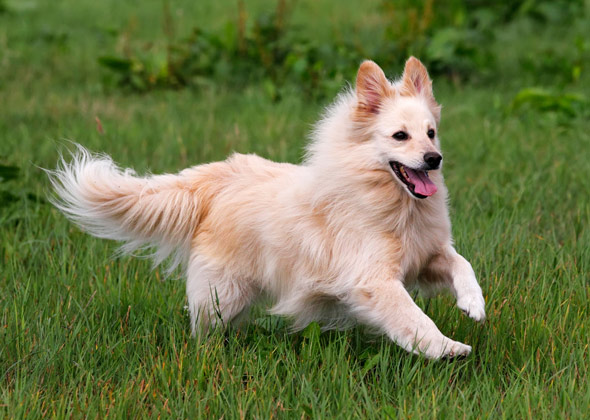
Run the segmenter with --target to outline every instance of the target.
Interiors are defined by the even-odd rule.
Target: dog
[[[472,347],[445,337],[430,318],[415,304],[408,291],[417,288],[428,293],[449,290],[456,298],[457,306],[476,322],[485,320],[485,302],[471,264],[454,250],[447,204],[447,192],[441,171],[442,159],[438,132],[441,110],[433,95],[432,82],[423,64],[412,56],[407,60],[401,79],[391,83],[377,64],[366,60],[359,67],[355,87],[340,94],[315,127],[303,164],[276,163],[254,155],[234,154],[224,161],[195,166],[175,174],[136,176],[132,170],[118,168],[108,156],[91,154],[79,145],[68,164],[63,158],[49,175],[56,194],[52,202],[84,230],[96,236],[124,242],[123,251],[129,252],[144,247],[153,247],[156,265],[170,257],[172,269],[181,263],[186,271],[186,288],[193,335],[201,335],[217,325],[226,324],[245,312],[261,293],[270,296],[274,303],[270,312],[292,318],[295,331],[315,320],[326,328],[343,328],[358,322],[377,329],[406,350],[432,359],[469,355]]]

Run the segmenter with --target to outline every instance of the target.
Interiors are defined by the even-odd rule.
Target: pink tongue
[[[437,188],[433,182],[428,177],[424,171],[418,171],[405,167],[406,172],[410,180],[415,186],[414,192],[426,196],[430,196],[437,192]]]

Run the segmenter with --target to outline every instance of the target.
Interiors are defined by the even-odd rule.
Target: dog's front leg
[[[452,289],[457,301],[457,305],[463,312],[476,321],[481,322],[485,321],[485,302],[481,288],[478,283],[473,269],[470,263],[463,257],[457,253],[455,249],[451,247],[449,254],[451,263]]]
[[[470,263],[453,249],[450,245],[447,249],[433,257],[421,273],[419,281],[419,287],[427,294],[432,294],[432,292],[441,289],[447,289],[451,291],[457,300],[457,306],[470,317],[475,320],[482,322],[485,318],[485,302],[483,297],[481,288],[478,283],[474,272]]]
[[[468,355],[471,351],[471,347],[462,343],[454,341],[444,336],[439,330],[434,323],[414,302],[401,281],[392,279],[377,281],[368,281],[357,287],[353,293],[351,305],[354,311],[361,320],[386,332],[393,341],[408,351],[422,354],[429,358],[452,357],[460,355]]]

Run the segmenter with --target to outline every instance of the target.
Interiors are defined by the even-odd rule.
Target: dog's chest
[[[417,277],[418,275],[434,256],[440,253],[451,242],[450,225],[447,218],[425,218],[427,217],[415,219],[407,227],[397,234],[401,245],[401,256],[400,267],[403,275],[406,279],[411,280]]]
[[[414,279],[426,264],[431,260],[433,256],[439,252],[441,246],[435,246],[434,244],[424,240],[416,240],[416,238],[412,241],[405,240],[405,245],[403,249],[401,263],[401,270],[404,278],[409,280]]]

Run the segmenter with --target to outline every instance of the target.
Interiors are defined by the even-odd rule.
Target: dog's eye
[[[433,129],[429,129],[427,132],[427,136],[431,139],[433,139],[435,136],[435,131]]]
[[[394,133],[392,137],[397,140],[401,141],[406,140],[408,139],[408,135],[406,132],[402,131],[397,131],[399,132]]]

